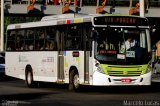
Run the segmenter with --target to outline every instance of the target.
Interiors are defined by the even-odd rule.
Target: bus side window
[[[81,48],[81,39],[82,41],[81,35],[81,31],[80,33],[81,28],[80,25],[73,25],[69,26],[67,30],[68,30],[68,34],[67,34],[65,42],[65,46],[66,50],[80,50]]]
[[[26,37],[28,39],[33,39],[34,37],[33,33],[35,32],[32,30],[27,30]]]
[[[71,48],[72,44],[72,40],[68,38],[66,41],[66,45],[65,45],[67,49]],[[67,37],[71,37],[71,35],[69,33]]]
[[[46,35],[45,40],[46,38],[45,43],[45,50],[57,50],[57,44],[56,31],[56,27],[46,27]]]
[[[45,50],[50,50],[50,41],[46,41],[45,44]]]
[[[10,40],[15,40],[15,34],[11,34],[9,37]]]
[[[16,50],[23,50],[22,46],[24,42],[24,38],[23,40],[24,36],[24,30],[20,30],[22,29],[16,31],[16,41],[15,39],[16,43]]]
[[[8,31],[7,36],[7,43],[6,50],[9,51],[14,51],[15,49],[15,40],[16,32],[14,31]]]
[[[8,35],[7,39],[10,40],[15,40],[15,36],[16,34],[15,33],[17,32],[13,31],[8,31]]]
[[[30,42],[29,47],[28,46],[29,50],[33,50],[34,48],[34,43],[32,42]]]
[[[24,50],[34,50],[34,36],[35,32],[34,29],[27,29],[26,31],[25,40],[24,38],[25,43],[23,44],[24,48]]]
[[[35,43],[35,50],[40,50],[41,46],[40,48],[40,44],[37,40]]]
[[[24,48],[24,35],[20,34],[18,36],[17,34],[16,41],[16,50],[23,50]]]
[[[40,32],[39,37],[39,39],[44,39],[45,37],[45,33],[44,32]]]
[[[45,43],[45,50],[57,50],[57,46],[55,41],[53,40],[46,40]]]
[[[15,50],[15,42],[13,41],[8,41],[7,44],[7,48],[6,49],[7,51],[11,51]]]
[[[38,39],[40,40],[36,40],[35,43],[35,50],[44,50],[44,40],[42,39]]]
[[[50,43],[50,50],[57,50],[57,46],[56,41],[51,40]]]

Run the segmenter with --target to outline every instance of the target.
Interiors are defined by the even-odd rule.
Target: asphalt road
[[[27,88],[23,80],[14,79],[9,77],[6,77],[0,80],[0,105],[5,106],[28,106],[32,105],[37,106],[160,106],[160,83],[153,83],[152,86],[148,86],[142,87],[138,86],[126,87],[121,86],[117,87],[100,87],[86,86],[82,86],[81,91],[79,92],[68,91],[68,86],[66,85],[61,85],[50,83],[41,83],[39,87],[37,88]]]

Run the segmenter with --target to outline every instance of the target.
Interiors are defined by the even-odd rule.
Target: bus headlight
[[[151,65],[149,64],[146,70],[146,73],[149,73],[152,69]]]
[[[104,73],[100,65],[100,63],[96,63],[95,66],[97,67],[97,71],[103,74],[104,74]]]

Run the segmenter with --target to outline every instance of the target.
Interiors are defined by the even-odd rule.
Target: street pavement
[[[37,88],[27,88],[24,81],[22,80],[17,79],[9,77],[4,77],[6,78],[0,80],[0,105],[5,106],[57,106],[160,106],[160,83],[158,82],[154,82],[153,81],[152,86],[132,86],[128,87],[124,86],[101,87],[89,86],[82,86],[81,90],[79,92],[69,91],[68,90],[68,85],[62,85],[50,83],[40,83],[39,87]]]

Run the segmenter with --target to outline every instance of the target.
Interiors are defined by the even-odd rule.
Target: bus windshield
[[[149,41],[147,37],[147,31],[148,29],[129,28],[124,28],[109,27],[105,28],[96,28],[97,36],[95,46],[95,57],[100,63],[105,64],[115,64],[113,65],[119,64],[123,64],[127,65],[132,64],[137,65],[142,64],[146,64],[149,62],[150,58]]]

